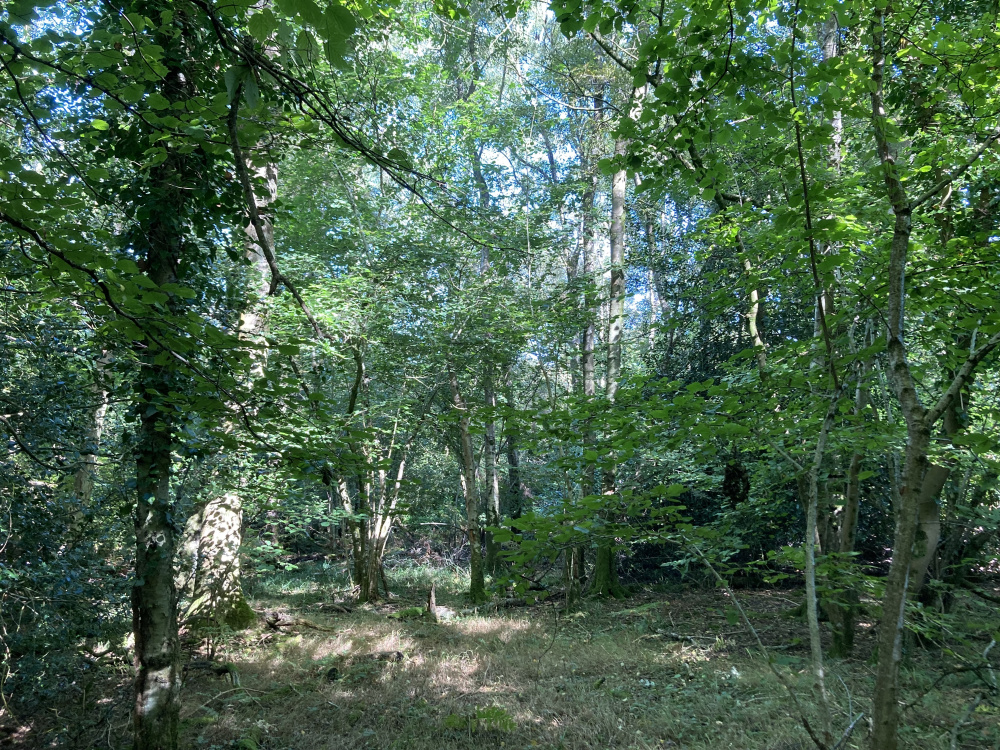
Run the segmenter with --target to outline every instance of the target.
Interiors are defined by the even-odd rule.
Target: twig
[[[193,714],[202,709],[208,707],[210,703],[225,695],[241,690],[248,693],[254,692],[263,694],[267,691],[253,690],[240,686],[223,691],[196,708],[190,713]]]
[[[950,735],[950,750],[958,750],[958,739],[962,728],[966,723],[968,719],[978,706],[982,699],[982,693],[978,693],[974,701],[967,708],[963,714],[955,724],[952,729]]]
[[[805,730],[819,750],[829,750],[827,746],[816,734],[804,712],[791,686],[774,664],[758,633],[733,591],[698,547],[694,545],[686,545],[694,552],[710,571],[720,586],[728,594],[746,626],[753,636],[761,652],[765,658],[769,669],[786,691],[792,704],[796,711]]]
[[[853,732],[855,727],[864,715],[863,713],[858,713],[853,719],[837,742],[830,750],[839,750],[850,737]]]

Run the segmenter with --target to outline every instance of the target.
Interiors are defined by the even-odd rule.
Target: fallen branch
[[[332,632],[333,629],[318,625],[306,619],[291,616],[281,612],[273,611],[268,611],[264,613],[264,621],[267,626],[273,630],[280,632],[280,628],[295,627],[304,627],[310,629],[326,632]]]

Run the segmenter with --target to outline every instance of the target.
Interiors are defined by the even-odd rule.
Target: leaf
[[[15,25],[28,25],[38,17],[35,6],[42,4],[27,0],[16,0],[12,4],[8,6],[9,22]]]
[[[324,27],[321,33],[328,39],[338,38],[345,39],[351,36],[355,31],[357,26],[356,21],[352,13],[340,4],[334,3],[329,6],[324,16]]]
[[[344,54],[347,50],[346,41],[343,37],[333,37],[325,40],[323,43],[324,52],[329,62],[335,67],[343,67],[344,63]]]
[[[155,110],[163,110],[170,107],[170,101],[160,94],[155,92],[147,96],[147,103]]]
[[[102,119],[95,119],[91,122],[91,126],[96,130],[101,131],[105,131],[109,130],[109,123]]]
[[[249,71],[246,66],[236,66],[227,69],[224,75],[225,83],[228,96],[228,103],[231,104],[235,98],[237,89],[246,77]]]
[[[409,155],[404,151],[397,148],[393,148],[386,154],[386,158],[407,169],[412,168],[412,162]]]
[[[251,36],[258,41],[262,43],[266,42],[278,27],[278,23],[273,13],[268,7],[251,16],[247,23],[247,28]]]
[[[255,78],[251,75],[247,75],[244,84],[244,94],[247,105],[250,109],[256,109],[260,99],[260,93]]]
[[[295,15],[299,16],[304,22],[318,29],[323,23],[323,12],[317,4],[312,0],[288,0],[287,4]]]

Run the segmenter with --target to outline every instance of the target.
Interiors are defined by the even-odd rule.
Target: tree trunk
[[[511,433],[506,437],[506,449],[508,469],[508,488],[507,492],[508,502],[507,513],[511,519],[519,519],[527,511],[531,509],[531,497],[530,492],[521,475],[520,456],[515,435]]]
[[[911,578],[917,527],[924,484],[930,466],[928,455],[932,428],[966,387],[979,363],[1000,344],[1000,332],[996,333],[978,349],[972,351],[933,407],[928,409],[921,402],[909,364],[905,339],[905,281],[914,207],[896,168],[896,153],[887,136],[887,116],[883,96],[883,83],[885,64],[884,11],[878,11],[872,23],[872,76],[871,95],[873,131],[886,185],[886,192],[895,216],[888,268],[887,330],[888,377],[906,424],[907,435],[902,476],[897,500],[892,560],[885,587],[882,612],[878,628],[878,659],[874,698],[872,746],[874,750],[896,750],[899,714],[898,699],[898,673],[901,656],[907,594]],[[923,196],[923,202],[934,196]]]
[[[476,467],[467,406],[461,394],[457,375],[453,366],[449,362],[448,373],[453,407],[459,414],[459,435],[461,446],[461,467],[460,480],[466,507],[467,536],[470,547],[470,596],[473,602],[480,602],[486,599],[482,554],[480,549],[478,495],[476,487]]]
[[[624,266],[625,230],[624,217],[626,186],[626,171],[622,169],[613,174],[611,195],[610,252],[610,276],[607,367],[605,395],[609,402],[613,402],[617,393],[622,361],[622,336],[624,320],[624,307],[625,285]],[[592,592],[595,596],[622,598],[625,592],[618,580],[616,560],[612,540],[606,538],[599,542],[596,558]],[[609,498],[616,494],[616,470],[613,455],[611,464],[602,473],[602,493]],[[624,155],[628,143],[620,138],[615,144],[615,156]]]
[[[501,521],[499,480],[496,461],[497,452],[495,426],[491,416],[485,424],[484,437],[484,458],[487,484],[486,521],[487,527],[499,527]],[[485,544],[486,548],[485,571],[491,575],[496,575],[499,567],[499,543],[495,541],[493,533],[488,528],[485,532]],[[486,365],[484,392],[487,409],[496,409],[496,400],[490,368],[489,364]]]
[[[172,430],[171,415],[157,408],[154,402],[146,400],[150,392],[165,394],[169,378],[163,367],[150,363],[140,383],[140,426],[137,436],[136,459],[136,486],[138,499],[135,522],[136,546],[136,580],[132,593],[133,625],[135,644],[135,695],[133,715],[135,750],[172,750],[177,747],[179,676],[179,646],[177,622],[177,599],[174,586],[173,565],[175,540],[170,493]]]
[[[97,459],[108,406],[108,393],[104,386],[105,368],[108,363],[105,352],[97,361],[94,373],[94,380],[90,387],[90,391],[94,399],[94,411],[84,438],[86,444],[82,447],[80,465],[74,474],[74,493],[77,503],[70,526],[69,532],[75,544],[86,519],[86,512],[92,501],[96,477]]]
[[[179,675],[179,650],[177,604],[173,566],[176,547],[174,512],[170,494],[170,483],[174,426],[174,412],[169,394],[176,386],[171,369],[160,361],[163,351],[151,342],[145,342],[135,350],[142,365],[137,385],[135,412],[139,422],[135,450],[137,503],[135,516],[136,570],[132,593],[135,674],[133,718],[134,750],[172,750],[177,747]],[[157,285],[178,283],[175,271],[183,255],[183,238],[177,234],[177,216],[150,210],[148,223],[140,228],[136,242],[145,245],[145,274]],[[185,184],[183,157],[171,152],[166,161],[152,170],[150,195],[143,197],[153,204],[169,205],[181,215],[185,200],[177,186]],[[185,99],[183,75],[177,68],[168,71],[161,88],[171,102]],[[176,308],[175,300],[170,297],[169,308]]]
[[[178,581],[178,587],[189,604],[183,618],[183,622],[220,625],[224,624],[234,630],[242,630],[252,625],[256,619],[243,594],[239,553],[242,545],[243,501],[238,491],[234,489],[198,508],[188,521],[181,546],[182,564],[188,571],[187,576]],[[265,334],[268,326],[262,315],[263,302],[270,293],[271,274],[262,240],[272,252],[274,247],[273,221],[267,209],[277,198],[277,170],[275,165],[268,164],[256,170],[256,178],[265,185],[266,195],[253,195],[263,237],[258,237],[256,228],[251,222],[245,226],[245,256],[250,262],[250,298],[240,316],[239,339],[253,343]],[[251,350],[251,379],[263,376],[266,359],[262,352]],[[231,137],[239,137],[234,127]]]
[[[921,486],[918,501],[918,518],[919,534],[918,547],[920,554],[913,560],[910,577],[910,593],[914,598],[919,594],[929,567],[936,554],[941,535],[941,513],[938,497],[951,472],[950,468],[930,463],[925,473]]]
[[[255,622],[256,616],[245,600],[242,592],[239,555],[242,536],[242,501],[238,492],[231,492],[213,499],[197,510],[187,521],[180,551],[182,569],[177,588],[185,591],[190,602],[181,619],[187,624],[224,625],[234,630],[243,630]]]

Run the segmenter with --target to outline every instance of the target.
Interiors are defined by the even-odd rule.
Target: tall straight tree
[[[132,601],[136,676],[133,715],[134,750],[172,750],[177,747],[180,684],[177,603],[173,568],[177,538],[170,487],[176,416],[170,393],[179,387],[177,370],[172,365],[172,353],[156,340],[142,340],[134,350],[140,365],[134,410],[138,423],[135,452],[137,505],[135,515],[136,564]],[[178,269],[191,253],[186,213],[192,209],[188,187],[199,179],[197,158],[167,143],[163,147],[162,161],[150,168],[148,183],[135,186],[136,223],[130,239],[146,276],[157,288],[179,284]],[[198,37],[194,19],[182,9],[175,17],[181,33],[156,33],[153,39],[165,49],[165,71],[157,85],[157,94],[168,102],[186,103],[195,93],[191,61],[199,55],[192,43]],[[154,16],[162,9],[154,3],[138,3],[135,10]],[[180,313],[179,297],[169,294],[166,305],[171,314]]]
[[[608,348],[605,390],[605,398],[613,404],[618,389],[622,363],[622,340],[624,321],[625,273],[624,264],[625,238],[625,208],[627,181],[627,171],[622,167],[613,172],[611,188],[610,255],[609,309],[607,343]],[[606,539],[599,544],[596,555],[592,593],[597,596],[624,597],[624,591],[618,579],[616,556],[612,540]],[[615,457],[612,453],[602,475],[602,494],[611,496],[617,493]],[[628,144],[624,139],[618,138],[615,143],[615,157],[624,157]]]

